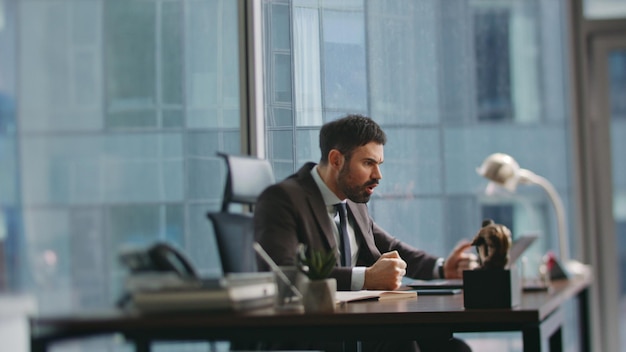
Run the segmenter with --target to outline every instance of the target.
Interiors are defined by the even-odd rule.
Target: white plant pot
[[[303,285],[305,289],[303,293],[303,304],[305,312],[315,313],[316,312],[333,312],[335,309],[336,285],[336,279],[332,278],[321,280],[309,280]]]

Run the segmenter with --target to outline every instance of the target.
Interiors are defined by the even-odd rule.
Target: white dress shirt
[[[346,202],[339,199],[327,186],[322,179],[317,170],[317,165],[311,169],[311,174],[321,192],[324,202],[326,206],[328,215],[333,224],[339,224],[339,217],[334,205],[341,202]],[[348,235],[350,244],[351,256],[351,263],[355,264],[358,257],[360,244],[355,235],[353,220],[348,212]],[[365,274],[365,267],[353,267],[352,273],[351,288],[353,290],[359,290],[363,289]],[[338,226],[333,226],[333,234],[337,243],[341,243]],[[336,252],[340,255],[338,247]]]

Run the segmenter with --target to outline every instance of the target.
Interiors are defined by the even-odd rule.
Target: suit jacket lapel
[[[319,230],[325,237],[327,246],[327,250],[331,248],[338,249],[332,226],[335,226],[330,220],[328,216],[323,198],[319,189],[313,178],[310,174],[311,169],[316,164],[312,163],[308,163],[297,172],[301,183],[306,192],[306,200],[310,209],[313,214]]]
[[[373,236],[371,235],[367,225],[369,222],[369,218],[367,213],[362,212],[358,206],[354,203],[349,200],[347,203],[349,211],[352,215],[355,221],[356,226],[355,231],[355,235],[359,237],[365,246],[361,245],[361,251],[365,250],[366,245],[369,254],[378,254],[374,257],[380,255],[379,251],[376,246]]]

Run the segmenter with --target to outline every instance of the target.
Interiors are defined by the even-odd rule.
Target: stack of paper
[[[268,306],[274,304],[276,295],[276,284],[273,273],[246,273],[244,274],[230,274],[222,278],[217,279],[199,280],[194,284],[187,282],[177,287],[170,282],[164,287],[134,290],[131,295],[131,302],[134,307],[143,312],[183,311],[198,310],[240,310]]]

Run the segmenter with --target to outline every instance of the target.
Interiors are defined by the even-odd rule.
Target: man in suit
[[[297,173],[278,183],[267,188],[259,197],[255,209],[255,232],[257,240],[278,265],[295,265],[298,246],[303,243],[309,249],[328,251],[332,249],[346,248],[345,259],[338,255],[338,262],[330,277],[336,278],[338,290],[359,290],[363,289],[392,290],[400,288],[403,276],[422,279],[445,278],[461,278],[463,270],[469,268],[475,256],[465,251],[471,246],[469,241],[458,245],[446,259],[434,256],[400,241],[392,236],[375,223],[369,214],[366,204],[382,178],[380,167],[384,159],[383,148],[386,142],[386,135],[379,125],[370,118],[359,115],[350,115],[323,125],[320,131],[321,160],[319,164],[307,163]],[[337,212],[334,206],[339,203],[346,203],[348,211],[347,239],[342,242],[342,233],[336,224]],[[265,262],[259,261],[260,269],[270,270]],[[408,347],[404,350],[416,350],[417,347]],[[437,350],[445,350],[438,344]],[[422,344],[422,350],[429,350]],[[344,261],[351,264],[342,265]]]

